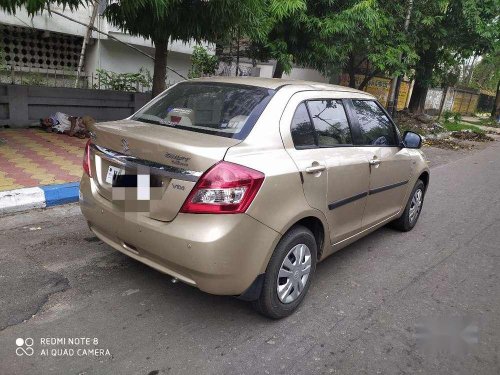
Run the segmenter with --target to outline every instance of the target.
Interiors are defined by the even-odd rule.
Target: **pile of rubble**
[[[420,134],[424,139],[423,144],[427,146],[453,150],[462,150],[460,149],[470,150],[475,147],[474,142],[485,142],[494,141],[495,139],[489,136],[484,132],[476,132],[469,130],[465,130],[448,132],[446,128],[436,121],[434,117],[424,114],[415,115],[405,111],[397,112],[396,121],[402,130],[409,130]]]
[[[406,111],[402,111],[397,113],[396,118],[397,123],[401,129],[408,130],[421,134],[422,135],[437,134],[447,131],[444,127],[437,122],[436,122],[434,118],[428,115],[424,114],[414,115]]]
[[[455,131],[451,133],[451,137],[461,140],[480,142],[486,142],[493,141],[495,140],[491,137],[490,137],[484,133],[475,132],[468,130],[464,130],[460,131]]]
[[[423,141],[424,146],[442,148],[442,149],[459,150],[463,149],[467,150],[471,150],[474,148],[474,144],[468,144],[460,142],[455,141],[450,138],[425,138],[424,143]]]

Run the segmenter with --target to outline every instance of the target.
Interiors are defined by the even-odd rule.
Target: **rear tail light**
[[[85,149],[83,159],[83,167],[84,173],[88,175],[90,177],[92,177],[90,165],[90,150],[91,140],[89,139],[85,146]]]
[[[264,174],[258,171],[233,163],[222,161],[212,167],[202,175],[192,190],[181,208],[181,212],[186,213],[241,213],[245,212],[253,200],[261,186],[264,180]]]

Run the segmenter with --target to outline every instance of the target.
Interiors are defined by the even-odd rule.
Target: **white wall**
[[[294,67],[289,75],[283,74],[283,79],[304,80],[317,82],[324,83],[328,83],[329,79],[321,74],[319,71],[313,69],[307,68]],[[272,63],[261,63],[256,65],[260,70],[260,77],[269,78],[273,78],[274,66]],[[245,68],[252,67],[251,63],[247,62],[240,63],[241,67]],[[232,72],[234,73],[235,65],[233,64]]]
[[[86,32],[86,27],[70,20],[64,18],[54,13],[50,15],[46,11],[31,18],[23,7],[17,11],[15,15],[10,15],[6,12],[0,11],[0,23],[5,24],[23,27],[29,27],[73,35],[84,36]],[[108,23],[104,17],[97,16],[94,26],[100,30],[113,36],[125,42],[140,46],[151,47],[152,43],[151,40],[140,37],[132,36],[124,32]],[[63,8],[52,4],[51,9],[62,13],[76,20],[85,24],[89,23],[92,11],[91,8],[87,8],[80,6],[75,12],[71,12],[69,9],[63,10]],[[196,43],[192,42],[188,43],[173,41],[168,48],[172,51],[187,54],[191,54]],[[109,39],[105,35],[93,32],[92,37],[96,39]],[[203,47],[214,53],[215,46],[206,43],[202,43]]]
[[[329,79],[321,74],[320,72],[314,69],[294,67],[290,73],[291,74],[283,74],[283,78],[288,79],[301,80],[305,80],[324,83],[328,83]]]
[[[428,90],[428,92],[425,103],[425,109],[430,109],[439,110],[443,95],[443,90],[440,88],[432,88]]]
[[[55,14],[51,17],[47,12],[30,17],[24,8],[18,10],[15,15],[10,15],[0,10],[0,23],[5,24],[23,27],[29,27],[74,35],[84,36],[86,31],[85,27]],[[59,12],[61,12],[84,23],[88,23],[90,18],[91,12],[88,8],[81,8],[76,12],[72,13],[68,11],[63,11],[62,7],[52,6],[51,8]]]
[[[141,67],[148,69],[152,75],[154,66],[153,60],[126,46],[115,41],[107,40],[94,40],[92,44],[88,46],[85,67],[86,72],[89,74],[93,72],[98,68],[120,73],[133,73],[138,72]],[[190,59],[190,55],[183,54],[171,51],[168,55],[167,65],[171,68],[176,70],[186,78],[191,64]],[[173,72],[167,71],[167,83],[174,83],[183,80],[182,78]],[[150,55],[154,55],[154,49],[150,47],[138,47],[142,50]]]
[[[272,78],[273,74],[274,68],[272,64],[259,64],[256,66],[260,68],[260,77],[271,78]]]
[[[85,67],[87,73],[95,72],[96,67],[116,72],[137,72],[142,66],[153,72],[153,64],[152,60],[129,48],[115,41],[110,40],[107,36],[94,32],[92,32],[92,40],[87,49]],[[25,27],[29,27],[74,35],[84,36],[86,32],[85,27],[55,14],[51,16],[46,12],[30,18],[25,10],[21,9],[14,16],[0,11],[0,23]],[[174,41],[169,46],[168,66],[179,71],[182,75],[187,76],[190,66],[190,57],[195,43],[186,43]],[[101,30],[108,33],[122,41],[132,44],[150,54],[154,55],[151,41],[140,37],[131,36],[111,25],[101,17],[97,17],[95,26]],[[301,80],[307,80],[319,82],[328,82],[328,78],[323,76],[317,71],[313,69],[294,67],[289,75],[284,74],[282,78]],[[88,23],[90,19],[91,9],[81,7],[76,11],[63,10],[62,7],[52,6],[52,8],[84,23]],[[257,65],[260,69],[260,77],[272,77],[274,66],[270,63],[262,63]],[[174,83],[182,79],[173,72],[168,72],[168,81]],[[204,43],[204,47],[214,54],[214,46]]]
[[[329,79],[321,74],[320,72],[314,69],[307,68],[293,67],[290,74],[283,74],[282,79],[304,80],[325,83],[329,83]],[[274,65],[270,63],[263,63],[256,66],[260,68],[260,77],[271,78],[273,77]]]

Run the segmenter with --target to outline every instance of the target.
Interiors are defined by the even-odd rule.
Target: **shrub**
[[[214,55],[210,55],[207,50],[200,46],[195,46],[191,57],[191,61],[192,65],[188,75],[189,78],[196,78],[206,76],[214,75],[218,67],[219,63],[218,57]]]
[[[460,113],[458,113],[450,111],[446,111],[443,113],[444,123],[447,124],[457,124],[461,122],[462,121],[462,117]]]
[[[133,92],[139,90],[139,86],[146,87],[150,87],[152,82],[152,78],[149,70],[142,68],[136,73],[117,73],[101,69],[96,70],[97,74],[98,84],[94,84],[94,88],[99,88],[103,87],[111,90]]]

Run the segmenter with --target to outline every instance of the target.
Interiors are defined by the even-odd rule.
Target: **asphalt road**
[[[208,295],[183,284],[172,284],[170,278],[116,252],[96,239],[87,228],[77,206],[72,205],[0,218],[0,374],[7,374],[238,374],[315,374],[326,373],[355,374],[453,374],[500,374],[500,142],[455,162],[432,168],[431,182],[420,221],[412,232],[404,234],[385,228],[338,252],[319,265],[315,279],[304,304],[292,317],[274,322],[256,314],[248,304],[235,299]],[[440,346],[421,333],[431,329],[425,318],[437,318],[448,330],[439,338]],[[49,338],[90,338],[92,342],[67,343],[52,345]],[[102,349],[102,357],[89,354],[91,348]],[[22,343],[17,338],[33,338]]]

